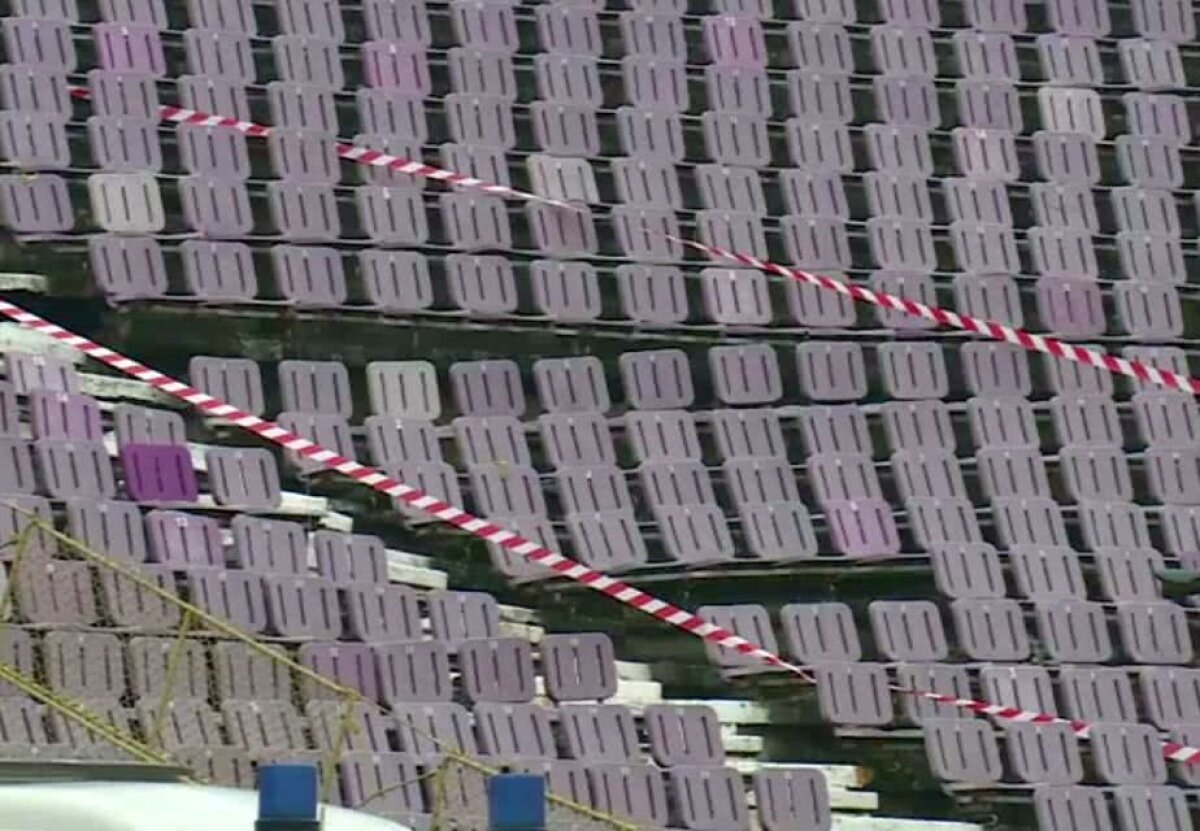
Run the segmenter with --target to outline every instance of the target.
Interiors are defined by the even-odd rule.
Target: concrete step
[[[844,814],[834,813],[832,827],[833,831],[983,831],[983,826],[972,823],[951,821],[895,818]]]

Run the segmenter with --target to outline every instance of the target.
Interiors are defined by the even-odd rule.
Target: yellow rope
[[[13,540],[7,541],[4,545],[15,544],[14,558],[9,572],[9,576],[0,605],[0,622],[7,623],[12,610],[17,581],[24,563],[24,558],[31,539],[31,526],[26,526]]]
[[[266,646],[252,636],[165,589],[125,563],[98,552],[61,531],[31,512],[11,503],[0,502],[11,510],[28,518],[31,525],[74,551],[124,577],[157,597],[176,606],[214,630],[243,643],[256,652],[287,667],[301,676],[335,693],[340,697],[381,710],[377,703],[363,696],[358,690],[344,686],[304,666],[279,650]],[[618,831],[640,831],[639,826],[571,799],[548,791],[546,797],[549,802],[610,826]],[[487,775],[496,775],[499,770],[462,753],[430,733],[412,725],[409,729],[432,742],[445,759]]]
[[[116,728],[101,717],[78,704],[41,685],[9,664],[0,662],[0,679],[13,685],[32,698],[48,706],[91,731],[142,762],[161,765],[171,765],[169,757],[145,745]]]
[[[191,611],[185,611],[180,624],[177,637],[169,655],[163,689],[160,695],[154,719],[152,744],[163,749],[162,732],[172,698],[172,693],[179,677],[184,655],[184,650],[194,619]]]

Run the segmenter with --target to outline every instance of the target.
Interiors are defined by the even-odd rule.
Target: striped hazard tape
[[[0,313],[23,326],[42,333],[201,410],[207,416],[223,419],[293,452],[490,543],[502,546],[552,571],[723,648],[751,656],[815,684],[815,679],[803,668],[692,613],[588,567],[373,469],[348,459],[278,425],[248,413],[74,333],[2,299]],[[707,254],[841,293],[861,302],[914,315],[963,330],[1177,390],[1200,393],[1199,380],[999,324],[870,290],[680,237],[668,236],[672,241]],[[519,199],[572,208],[570,204],[339,141],[336,152],[348,160]],[[1048,714],[892,684],[892,691],[1011,722],[1067,724],[1077,736],[1087,738],[1091,724]],[[159,108],[164,121],[228,127],[255,137],[266,137],[272,128],[254,123],[167,105]],[[1161,747],[1166,758],[1189,764],[1200,762],[1200,748],[1165,741]],[[83,99],[90,97],[86,89],[71,87],[71,95]]]

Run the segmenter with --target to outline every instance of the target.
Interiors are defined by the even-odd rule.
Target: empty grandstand
[[[486,778],[501,769],[545,774],[552,831],[605,828],[698,831],[879,830],[1191,831],[1200,783],[1200,672],[1193,643],[1200,572],[1200,382],[1191,381],[1200,226],[1200,60],[1194,3],[1158,0],[0,0],[0,352],[0,825],[25,808],[10,784],[68,778],[81,807],[90,791],[78,781],[144,776],[144,793],[178,793],[174,778],[249,789],[261,764],[297,760],[319,766],[324,800],[416,828],[487,830]]]

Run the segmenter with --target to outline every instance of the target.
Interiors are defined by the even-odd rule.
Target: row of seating
[[[671,412],[695,408],[709,389],[719,407],[763,408],[781,404],[815,404],[780,415],[800,413],[808,446],[814,452],[871,452],[859,443],[829,445],[819,434],[826,430],[858,437],[868,414],[835,405],[884,397],[881,412],[894,412],[892,450],[922,448],[904,439],[900,411],[928,410],[921,422],[949,423],[951,406],[940,399],[962,398],[977,401],[974,432],[980,442],[995,443],[1000,437],[983,413],[998,401],[1014,411],[997,420],[1012,436],[997,443],[1025,447],[1038,433],[1026,430],[1034,411],[1033,394],[1054,396],[1054,419],[1062,444],[1121,444],[1119,428],[1089,434],[1080,424],[1112,423],[1116,383],[1112,375],[1082,364],[1045,360],[1045,381],[1034,387],[1036,361],[1024,350],[989,342],[968,343],[953,351],[934,343],[902,340],[870,349],[851,341],[805,341],[783,354],[767,344],[717,346],[707,350],[707,372],[693,368],[687,352],[677,349],[628,351],[616,363],[627,411]],[[365,369],[368,407],[371,414],[423,422],[437,422],[450,407],[461,416],[520,419],[529,413],[528,377],[544,414],[608,415],[615,407],[607,372],[597,357],[539,358],[528,365],[507,358],[454,362],[448,369],[448,390],[433,363],[418,360],[369,362]],[[280,406],[283,412],[355,418],[363,407],[354,405],[356,380],[340,361],[283,361],[276,367]],[[263,369],[250,359],[195,356],[188,367],[191,381],[206,391],[256,415],[268,412]],[[1191,403],[1147,383],[1130,380],[1142,442],[1168,445],[1172,431],[1192,421]],[[1122,356],[1188,376],[1187,355],[1178,347],[1129,347]],[[1176,417],[1156,416],[1154,408],[1169,405],[1180,412]],[[936,446],[949,449],[952,430],[930,431],[945,438]],[[752,418],[755,409],[730,411]],[[825,427],[822,419],[837,421],[838,428]]]
[[[577,705],[560,710],[565,756],[557,758],[550,711],[531,705],[475,705],[473,731],[464,711],[397,704],[391,726],[378,713],[332,701],[310,701],[303,716],[287,701],[224,700],[218,712],[199,700],[177,698],[164,703],[145,699],[132,710],[102,699],[83,702],[90,710],[126,732],[138,731],[170,754],[193,762],[217,784],[251,787],[254,761],[337,761],[344,791],[336,802],[386,815],[431,813],[433,791],[421,788],[419,769],[440,764],[439,754],[448,749],[548,775],[552,792],[633,820],[668,822],[668,804],[678,807],[683,828],[709,829],[705,812],[715,812],[723,828],[748,828],[748,812],[740,774],[720,766],[723,754],[688,753],[686,763],[675,763],[680,748],[670,746],[683,737],[669,734],[674,714],[665,705],[647,709],[647,733],[656,765],[637,758],[637,735],[627,711],[621,721],[604,723],[630,732],[621,737],[634,743],[628,757],[596,756],[589,738],[588,707]],[[64,753],[85,758],[111,758],[120,754],[74,723],[30,700],[0,700],[0,752],[11,758],[37,758]],[[817,771],[786,768],[756,773],[755,786],[762,826],[770,831],[818,828],[829,819],[829,796],[823,776]],[[486,809],[480,795],[456,812],[456,820]],[[343,731],[339,720],[349,712],[357,730]],[[435,746],[427,729],[436,724],[442,729]],[[677,793],[663,786],[668,781],[685,789]],[[406,787],[396,775],[413,772]],[[452,736],[445,732],[451,722],[461,731]]]
[[[195,27],[258,36],[264,29],[277,28],[281,33],[326,38],[339,43],[352,42],[360,30],[369,38],[415,37],[420,43],[429,43],[428,10],[423,0],[365,0],[361,7],[341,8],[335,0],[278,1],[256,7],[246,0],[218,0],[209,4],[188,0],[185,19]],[[764,21],[769,28],[791,18],[831,23],[854,24],[859,19],[855,5],[844,0],[801,0],[780,5],[762,0],[715,0],[706,8],[719,16],[739,16]],[[458,0],[452,4],[453,34],[458,42],[478,42],[485,38],[495,48],[513,46],[507,34],[515,29],[515,20],[527,10],[523,5],[502,2],[499,9],[484,10],[481,3]],[[1194,23],[1183,1],[1136,0],[1128,5],[1134,31],[1149,38],[1188,40],[1194,36]],[[1114,29],[1108,0],[1054,0],[1048,4],[1043,24],[1066,35],[1105,36]],[[168,29],[183,19],[182,8],[169,7],[161,0],[99,0],[100,20]],[[965,22],[970,28],[985,32],[1024,33],[1030,21],[1023,5],[1012,0],[991,3],[971,2],[964,4]],[[931,0],[915,3],[879,3],[879,15],[889,24],[928,29],[942,28],[941,7]],[[83,22],[76,0],[15,0],[15,13],[76,23]],[[622,7],[644,14],[680,16],[696,13],[686,0],[633,0]],[[573,5],[578,16],[589,19],[591,14],[609,15],[605,3],[587,0]],[[484,31],[476,23],[485,16],[500,24],[500,33]],[[558,17],[533,6],[536,18]],[[269,16],[272,26],[261,25],[261,19]]]
[[[1188,664],[1191,660],[1191,639],[1187,613],[1179,605],[1159,600],[1119,600],[1112,604],[1086,600],[1075,594],[1034,594],[1027,604],[1004,598],[960,598],[949,603],[958,647],[952,647],[938,605],[931,601],[873,601],[867,609],[876,655],[883,660],[913,664],[946,662],[953,652],[974,661],[1018,661],[1027,659],[1034,648],[1054,663],[1110,663],[1119,655],[1110,639],[1109,618],[1115,618],[1124,657],[1140,664]],[[787,654],[804,665],[861,661],[865,653],[850,609],[840,602],[787,604],[780,611]],[[698,614],[773,651],[778,644],[768,613],[760,605],[704,606]],[[730,650],[708,644],[708,656],[730,676],[776,672],[774,668]],[[1034,624],[1026,631],[1026,611]]]
[[[934,719],[924,724],[926,750],[934,773],[941,778],[981,787],[998,786],[1008,772],[1020,782],[1030,785],[1074,785],[1086,779],[1079,740],[1069,725],[1061,723],[1045,725],[1015,724],[1005,727],[1002,734],[1007,751],[1008,765],[1004,765],[996,730],[984,721],[955,719]],[[1167,784],[1168,764],[1162,752],[1162,742],[1157,730],[1145,725],[1112,723],[1092,724],[1088,736],[1095,779],[1104,784],[1150,786]],[[1200,784],[1186,767],[1176,765],[1176,778],[1190,787]],[[1173,731],[1173,737],[1195,736],[1200,724]],[[1172,789],[1182,802],[1182,792]]]

